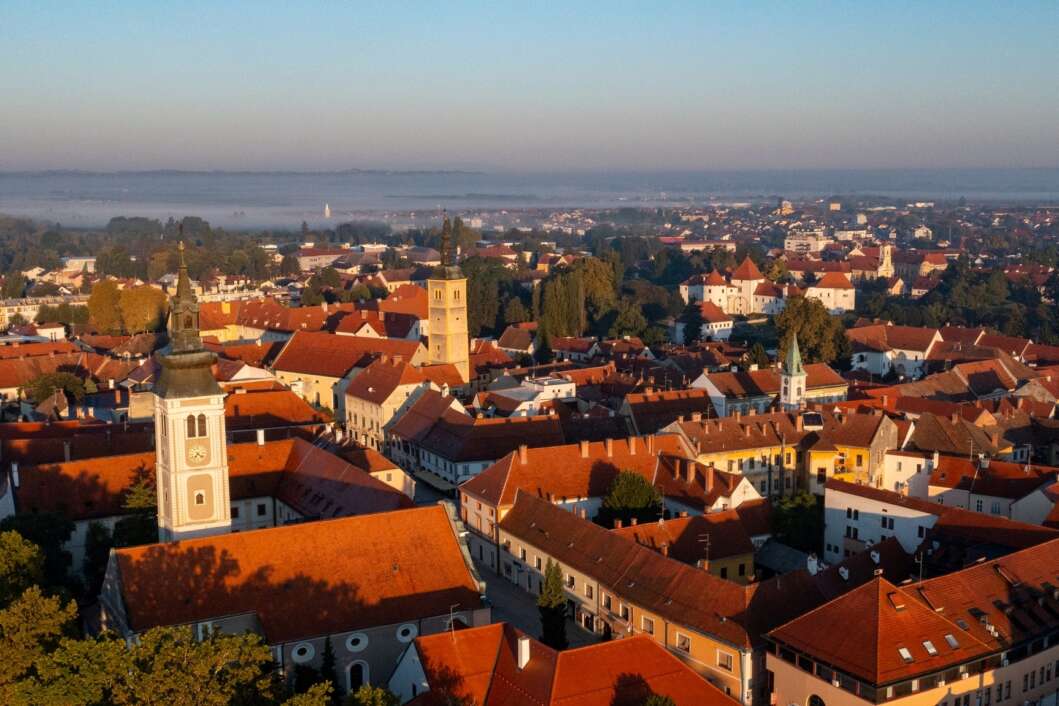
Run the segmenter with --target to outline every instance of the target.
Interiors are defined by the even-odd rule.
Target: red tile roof
[[[411,361],[421,349],[421,342],[392,339],[378,339],[335,335],[328,332],[298,331],[287,342],[273,364],[274,370],[337,378],[342,378],[354,367],[368,364],[373,356],[386,355]]]
[[[748,280],[761,280],[766,279],[755,264],[748,255],[744,260],[733,272],[731,276],[731,281]]]
[[[643,635],[557,652],[530,637],[528,662],[520,669],[517,662],[518,640],[525,635],[505,622],[482,627],[416,638],[416,650],[425,670],[430,691],[415,701],[418,706],[438,706],[461,700],[485,706],[557,706],[564,705],[591,706],[638,705],[652,693],[667,696],[678,706],[734,706],[737,702],[724,694],[651,639]]]
[[[816,283],[810,286],[817,288],[838,289],[853,289],[853,286],[846,274],[838,272],[827,272]]]
[[[321,425],[333,421],[333,417],[315,409],[302,398],[288,389],[268,389],[242,392],[237,390],[225,398],[226,427],[230,431],[306,425]]]
[[[456,604],[462,610],[478,609],[482,604],[477,585],[467,567],[445,509],[436,506],[309,523],[117,550],[122,597],[132,630],[140,632],[155,626],[189,624],[222,616],[255,613],[270,644],[444,615]]]

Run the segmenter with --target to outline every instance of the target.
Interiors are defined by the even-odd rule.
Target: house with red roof
[[[376,450],[384,449],[387,429],[403,411],[410,407],[423,392],[430,389],[439,389],[418,369],[405,360],[388,358],[383,355],[354,376],[345,389],[345,424],[347,432],[359,443]]]
[[[648,637],[642,636],[557,651],[504,622],[491,625],[417,638],[404,654],[389,682],[389,688],[402,702],[420,706],[444,706],[455,703],[519,706],[559,706],[567,704],[586,706],[642,705],[651,695],[666,697],[678,706],[734,706],[738,703]]]
[[[490,623],[490,609],[483,599],[484,591],[459,536],[455,522],[442,505],[298,524],[117,550],[111,553],[101,596],[102,626],[129,640],[156,626],[184,626],[202,638],[213,632],[238,634],[249,631],[259,634],[269,646],[280,672],[289,676],[298,666],[319,668],[330,640],[340,692],[354,691],[364,684],[385,685],[407,647],[420,635],[448,634],[458,626],[481,626]]]
[[[855,290],[847,274],[839,272],[827,272],[813,284],[806,287],[805,292],[805,298],[819,300],[831,314],[841,314],[855,309]]]

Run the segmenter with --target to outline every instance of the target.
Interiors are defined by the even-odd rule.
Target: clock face
[[[190,464],[201,464],[206,461],[208,454],[207,448],[204,445],[198,444],[188,446],[187,457]]]

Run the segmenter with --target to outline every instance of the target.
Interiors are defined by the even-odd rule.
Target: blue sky
[[[1059,166],[1059,2],[936,2],[898,3],[516,2],[198,2],[67,2],[0,0],[0,169],[74,168],[97,169],[145,168],[296,169],[473,167],[517,170],[871,167]]]

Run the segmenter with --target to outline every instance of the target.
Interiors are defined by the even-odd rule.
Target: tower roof
[[[744,260],[731,275],[731,280],[764,280],[764,276],[748,255]]]
[[[446,214],[442,226],[440,249],[440,265],[433,274],[432,279],[460,279],[464,276],[455,261],[451,239],[452,235],[452,223]]]
[[[789,375],[800,375],[805,373],[796,334],[792,332],[791,341],[787,351],[784,363],[784,372]]]
[[[195,297],[193,292],[191,286],[184,254],[184,244],[182,240],[178,244],[179,260],[178,280],[174,302],[189,301],[194,301]]]

